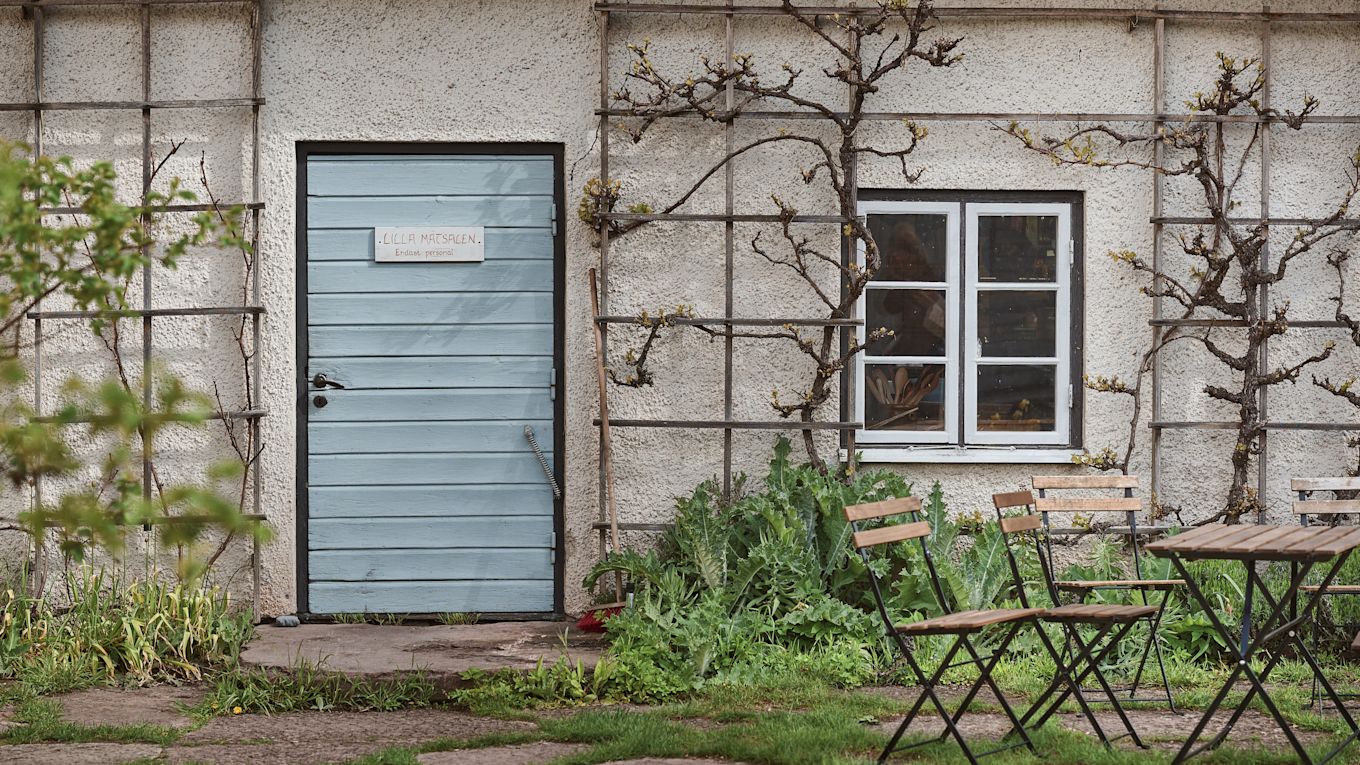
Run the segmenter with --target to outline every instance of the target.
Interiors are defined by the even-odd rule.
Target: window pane
[[[866,295],[866,333],[884,327],[896,333],[869,346],[868,353],[874,356],[944,356],[947,315],[946,293],[942,290],[892,289],[869,289]]]
[[[868,226],[879,248],[882,262],[873,279],[880,281],[912,281],[943,282],[946,278],[946,256],[947,216],[938,214],[868,215]]]
[[[1056,392],[1056,367],[1051,365],[980,365],[978,369],[977,412],[979,431],[1053,432],[1055,428]]]
[[[865,399],[866,425],[869,430],[943,431],[945,427],[945,408],[944,365],[913,365],[865,364]]]
[[[977,324],[981,353],[984,357],[1015,356],[1050,357],[1056,356],[1056,330],[1057,292],[1051,291],[978,291]]]
[[[1054,216],[1001,216],[986,215],[978,217],[978,235],[979,281],[1052,281],[1056,278],[1058,217]]]

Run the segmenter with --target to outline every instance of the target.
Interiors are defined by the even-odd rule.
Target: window
[[[910,447],[911,452],[985,450],[1049,449],[1061,460],[1078,444],[1074,377],[1080,368],[1078,311],[1080,295],[1075,266],[1074,216],[1080,213],[1079,201],[995,201],[997,196],[971,195],[919,201],[884,200],[862,201],[859,208],[880,248],[882,263],[859,304],[866,331],[884,327],[895,332],[858,357],[855,372],[855,417],[866,424],[856,439],[865,447]]]

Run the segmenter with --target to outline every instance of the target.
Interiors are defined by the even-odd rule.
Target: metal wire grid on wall
[[[144,405],[149,411],[153,401],[154,318],[162,317],[248,316],[251,351],[247,365],[251,398],[258,408],[261,397],[261,357],[259,353],[263,310],[260,294],[258,249],[261,212],[259,176],[261,87],[261,10],[259,0],[0,0],[0,7],[19,7],[31,28],[34,91],[31,103],[0,103],[0,111],[32,113],[32,145],[35,156],[44,153],[44,114],[51,111],[84,112],[111,110],[139,111],[141,115],[141,189],[145,196],[153,182],[152,114],[163,109],[250,109],[251,197],[245,200],[198,204],[170,204],[163,209],[169,214],[208,212],[218,207],[243,209],[252,254],[245,275],[249,305],[152,308],[153,269],[149,264],[143,268],[141,308],[120,312],[119,317],[140,319],[142,360],[141,391]],[[239,98],[152,100],[152,23],[156,6],[242,5],[249,12],[250,58],[250,96]],[[92,101],[53,102],[46,99],[44,68],[46,15],[59,9],[87,8],[96,6],[138,7],[140,18],[141,99],[132,101]],[[247,429],[247,442],[253,449],[245,466],[251,490],[251,518],[263,521],[259,461],[261,408],[217,412],[211,419],[243,421]],[[33,361],[34,405],[37,415],[43,415],[43,322],[92,319],[98,311],[43,311],[40,306],[26,315],[33,321],[34,344]],[[143,498],[151,500],[153,485],[154,445],[148,445],[141,454]],[[258,542],[253,542],[251,556],[253,606],[258,611],[260,587],[260,552]],[[42,211],[48,215],[77,214],[79,209],[49,208]],[[34,505],[43,502],[41,482],[34,489]],[[36,555],[35,566],[45,566],[43,556]]]
[[[960,122],[1085,122],[1165,124],[1185,120],[1188,115],[1168,112],[1165,100],[1166,22],[1246,22],[1259,24],[1265,77],[1262,106],[1270,107],[1272,31],[1277,24],[1360,24],[1360,13],[1278,12],[1265,5],[1258,11],[1165,10],[1158,5],[1150,9],[1106,8],[936,7],[937,17],[976,20],[1106,20],[1133,28],[1148,21],[1155,25],[1149,63],[1153,70],[1155,113],[871,112],[864,118],[877,121]],[[734,317],[733,227],[736,222],[771,222],[777,216],[745,214],[734,210],[733,163],[725,164],[725,212],[720,214],[660,214],[608,213],[600,222],[600,315],[594,318],[600,325],[608,358],[608,325],[634,322],[634,317],[607,315],[611,223],[656,221],[722,223],[724,227],[725,316],[701,321],[725,327],[793,324],[842,327],[853,343],[857,322],[810,319],[747,319]],[[738,16],[784,16],[779,5],[738,5],[730,0],[724,4],[648,2],[596,2],[600,56],[598,123],[601,182],[609,183],[610,117],[629,116],[627,111],[610,109],[610,17],[615,14],[709,15],[725,17],[725,54],[729,63],[734,55],[733,19]],[[729,492],[732,479],[732,432],[741,429],[808,429],[807,422],[741,422],[732,420],[733,340],[729,333],[724,342],[723,419],[701,420],[612,420],[601,424],[599,495],[600,552],[605,550],[606,521],[605,427],[717,428],[723,431],[723,487]],[[1209,430],[1236,428],[1237,422],[1166,421],[1162,409],[1163,369],[1155,357],[1152,370],[1151,453],[1151,490],[1154,497],[1161,496],[1163,433],[1172,429]],[[1235,123],[1262,123],[1260,211],[1257,217],[1234,219],[1237,223],[1285,226],[1310,224],[1312,219],[1271,218],[1270,204],[1271,125],[1282,120],[1254,115],[1198,115],[1198,119]],[[1213,223],[1208,219],[1164,216],[1163,206],[1164,178],[1154,172],[1152,190],[1153,268],[1161,272],[1165,226]],[[737,119],[782,120],[820,119],[820,113],[746,110],[740,116],[722,121],[728,151],[732,151],[734,124]],[[1161,296],[1157,296],[1150,323],[1155,345],[1166,327],[1213,322],[1215,326],[1246,327],[1237,321],[1165,318]],[[1266,430],[1360,431],[1360,423],[1266,422]],[[854,436],[861,422],[818,422],[810,427],[841,430],[850,454],[855,450]],[[1257,496],[1264,496],[1269,461],[1268,438],[1263,434],[1258,459]],[[1308,119],[1314,125],[1360,125],[1360,115],[1321,115]],[[1319,330],[1344,328],[1338,320],[1290,321],[1290,330]],[[854,13],[854,5],[798,6],[804,14],[828,15]],[[805,223],[843,224],[838,216],[799,216],[794,220]],[[654,531],[666,527],[662,524],[618,524],[622,530]],[[854,411],[853,387],[841,381],[847,411]],[[1264,315],[1270,302],[1268,287],[1260,286],[1257,297]],[[1263,420],[1268,414],[1268,387],[1261,387],[1259,406]],[[1360,219],[1346,218],[1336,225],[1360,229]],[[856,189],[854,167],[846,168],[848,187]],[[1162,160],[1164,145],[1155,144],[1157,162]],[[1262,249],[1262,268],[1268,264],[1269,248]],[[732,88],[728,84],[727,108],[732,108]]]

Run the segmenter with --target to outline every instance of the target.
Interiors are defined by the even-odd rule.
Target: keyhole
[[[322,395],[314,396],[313,401],[314,405],[318,408],[324,408],[328,403],[328,399]]]

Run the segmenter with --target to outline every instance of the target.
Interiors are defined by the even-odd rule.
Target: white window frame
[[[944,282],[890,281],[871,281],[857,303],[856,319],[865,322],[869,290],[874,289],[943,289],[945,294],[946,332],[944,356],[879,356],[872,353],[873,345],[858,356],[855,366],[855,417],[858,422],[866,422],[865,372],[867,365],[875,363],[916,364],[938,364],[943,360],[945,367],[945,426],[943,431],[862,430],[856,435],[857,442],[871,444],[958,444],[960,378],[959,337],[959,278],[960,204],[948,202],[862,201],[858,205],[859,216],[890,214],[944,215],[946,219],[946,273]],[[858,266],[865,267],[864,243],[860,240],[856,255]],[[876,328],[865,323],[861,331],[860,340]]]
[[[880,288],[944,289],[949,320],[946,327],[945,424],[944,431],[861,430],[855,435],[866,462],[1067,462],[1080,450],[1071,448],[1073,394],[1071,380],[1072,364],[1077,353],[1071,336],[1074,253],[1072,204],[1066,203],[871,200],[859,202],[858,216],[889,214],[935,214],[947,216],[946,282],[916,282],[872,281],[857,302],[856,318],[864,322],[869,289]],[[1056,282],[979,282],[977,220],[988,215],[1044,215],[1058,218]],[[1051,364],[1055,366],[1055,429],[1051,432],[980,431],[977,426],[977,368],[988,365]],[[977,339],[977,296],[979,291],[1056,291],[1055,357],[980,357]],[[865,371],[869,363],[939,364],[940,357],[874,355],[872,346],[856,358],[853,373],[855,419],[866,423]],[[864,267],[863,242],[855,253],[856,263]],[[860,338],[875,328],[864,324]],[[959,267],[966,266],[966,279],[960,277]],[[960,256],[960,241],[964,241],[964,252]]]
[[[1071,206],[1066,204],[1042,203],[968,203],[966,213],[966,231],[967,282],[965,286],[965,334],[963,371],[968,382],[964,416],[966,445],[1066,445],[1070,440],[1071,388],[1070,377],[1072,346],[1070,338],[1071,316],[1070,303],[1071,281]],[[984,282],[979,279],[978,220],[985,216],[1053,216],[1057,218],[1056,280],[1052,282]],[[978,294],[982,291],[1056,291],[1056,357],[982,357],[978,335]],[[989,365],[1013,366],[1026,364],[1055,365],[1055,426],[1053,432],[1015,431],[985,431],[978,428],[978,368]]]

